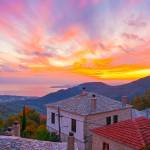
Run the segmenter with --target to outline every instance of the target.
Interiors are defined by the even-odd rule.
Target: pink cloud
[[[104,1],[102,0],[79,0],[80,2],[79,1],[79,6],[82,8],[92,4],[93,5],[99,4],[97,3]]]
[[[124,33],[122,34],[123,38],[124,38],[128,40],[133,40],[140,41],[144,41],[144,39],[140,38],[138,35],[130,33]]]
[[[141,28],[139,27],[145,27],[147,24],[145,20],[144,21],[144,16],[141,15],[137,16],[132,15],[130,19],[129,19],[127,23],[129,26]]]

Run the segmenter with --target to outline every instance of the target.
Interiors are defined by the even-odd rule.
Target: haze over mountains
[[[132,100],[135,96],[140,95],[142,95],[146,90],[150,89],[150,76],[146,77],[132,82],[130,83],[116,86],[112,86],[101,82],[94,82],[84,83],[74,87],[63,90],[60,90],[58,91],[39,98],[33,99],[28,98],[27,100],[22,101],[17,99],[17,100],[11,102],[11,101],[1,104],[0,105],[0,110],[5,109],[5,111],[1,113],[10,113],[8,114],[20,112],[21,110],[24,105],[28,105],[34,108],[43,113],[46,113],[46,109],[45,105],[48,103],[54,102],[68,98],[72,96],[74,96],[81,93],[82,92],[82,88],[85,87],[86,89],[86,91],[93,92],[107,96],[117,100],[121,100],[121,96],[128,96],[129,100]],[[9,114],[5,115],[7,116]]]
[[[52,102],[62,99],[67,98],[71,96],[77,95],[77,94],[81,93],[83,87],[87,88],[86,89],[86,91],[93,92],[107,96],[115,99],[118,100],[122,97],[120,96],[128,96],[130,100],[137,95],[141,95],[142,94],[148,89],[150,89],[150,76],[144,78],[142,78],[138,80],[131,82],[130,83],[116,86],[112,86],[104,83],[102,82],[94,82],[84,83],[74,87],[66,89],[67,90],[60,90],[54,93],[51,93],[43,97],[39,98],[39,100],[47,101],[49,102],[53,101]]]
[[[3,103],[17,101],[24,101],[30,99],[35,99],[38,97],[33,97],[23,96],[19,96],[5,95],[0,95],[0,103]]]

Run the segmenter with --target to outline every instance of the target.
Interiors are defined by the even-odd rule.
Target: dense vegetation
[[[136,96],[133,100],[132,102],[131,100],[131,103],[134,107],[135,108],[139,110],[144,110],[142,109],[150,108],[150,90],[148,90],[143,94],[145,95],[140,96]]]
[[[0,132],[2,133],[10,126],[12,126],[13,122],[17,120],[20,122],[21,128],[21,136],[27,138],[37,139],[39,140],[56,141],[54,142],[59,141],[59,140],[58,136],[54,133],[49,133],[46,127],[46,116],[41,114],[33,109],[32,109],[28,107],[24,107],[23,110],[23,111],[16,115],[12,115],[6,119],[4,121],[1,117],[0,120]]]

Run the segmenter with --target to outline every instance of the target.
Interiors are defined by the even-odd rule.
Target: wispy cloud
[[[0,17],[0,67],[1,75],[9,75],[16,72],[16,76],[22,76],[19,74],[32,75],[35,73],[41,73],[51,75],[51,71],[65,71],[68,73],[72,72],[80,75],[81,76],[89,76],[93,78],[110,78],[111,72],[114,72],[115,77],[121,79],[122,77],[117,75],[121,67],[124,69],[124,66],[120,66],[120,64],[131,62],[124,71],[126,72],[131,71],[133,68],[129,66],[137,65],[134,70],[138,71],[146,67],[150,67],[147,63],[147,61],[140,61],[141,64],[136,65],[139,60],[139,54],[143,58],[147,58],[148,48],[145,46],[150,39],[149,27],[150,23],[149,9],[145,9],[146,2],[142,0],[120,0],[120,3],[116,2],[100,0],[66,0],[62,1],[56,0],[44,0],[32,1],[16,0],[12,1],[8,0],[0,0],[0,8],[1,12]],[[135,61],[124,60],[124,57],[130,58]],[[134,56],[130,55],[134,52]]]

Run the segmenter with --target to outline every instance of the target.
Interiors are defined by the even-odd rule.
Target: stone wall
[[[0,136],[0,150],[67,150],[67,144],[66,142],[60,143],[56,142],[42,141],[30,139],[23,138],[11,136]],[[75,150],[79,150],[77,148],[77,145],[75,145]]]

